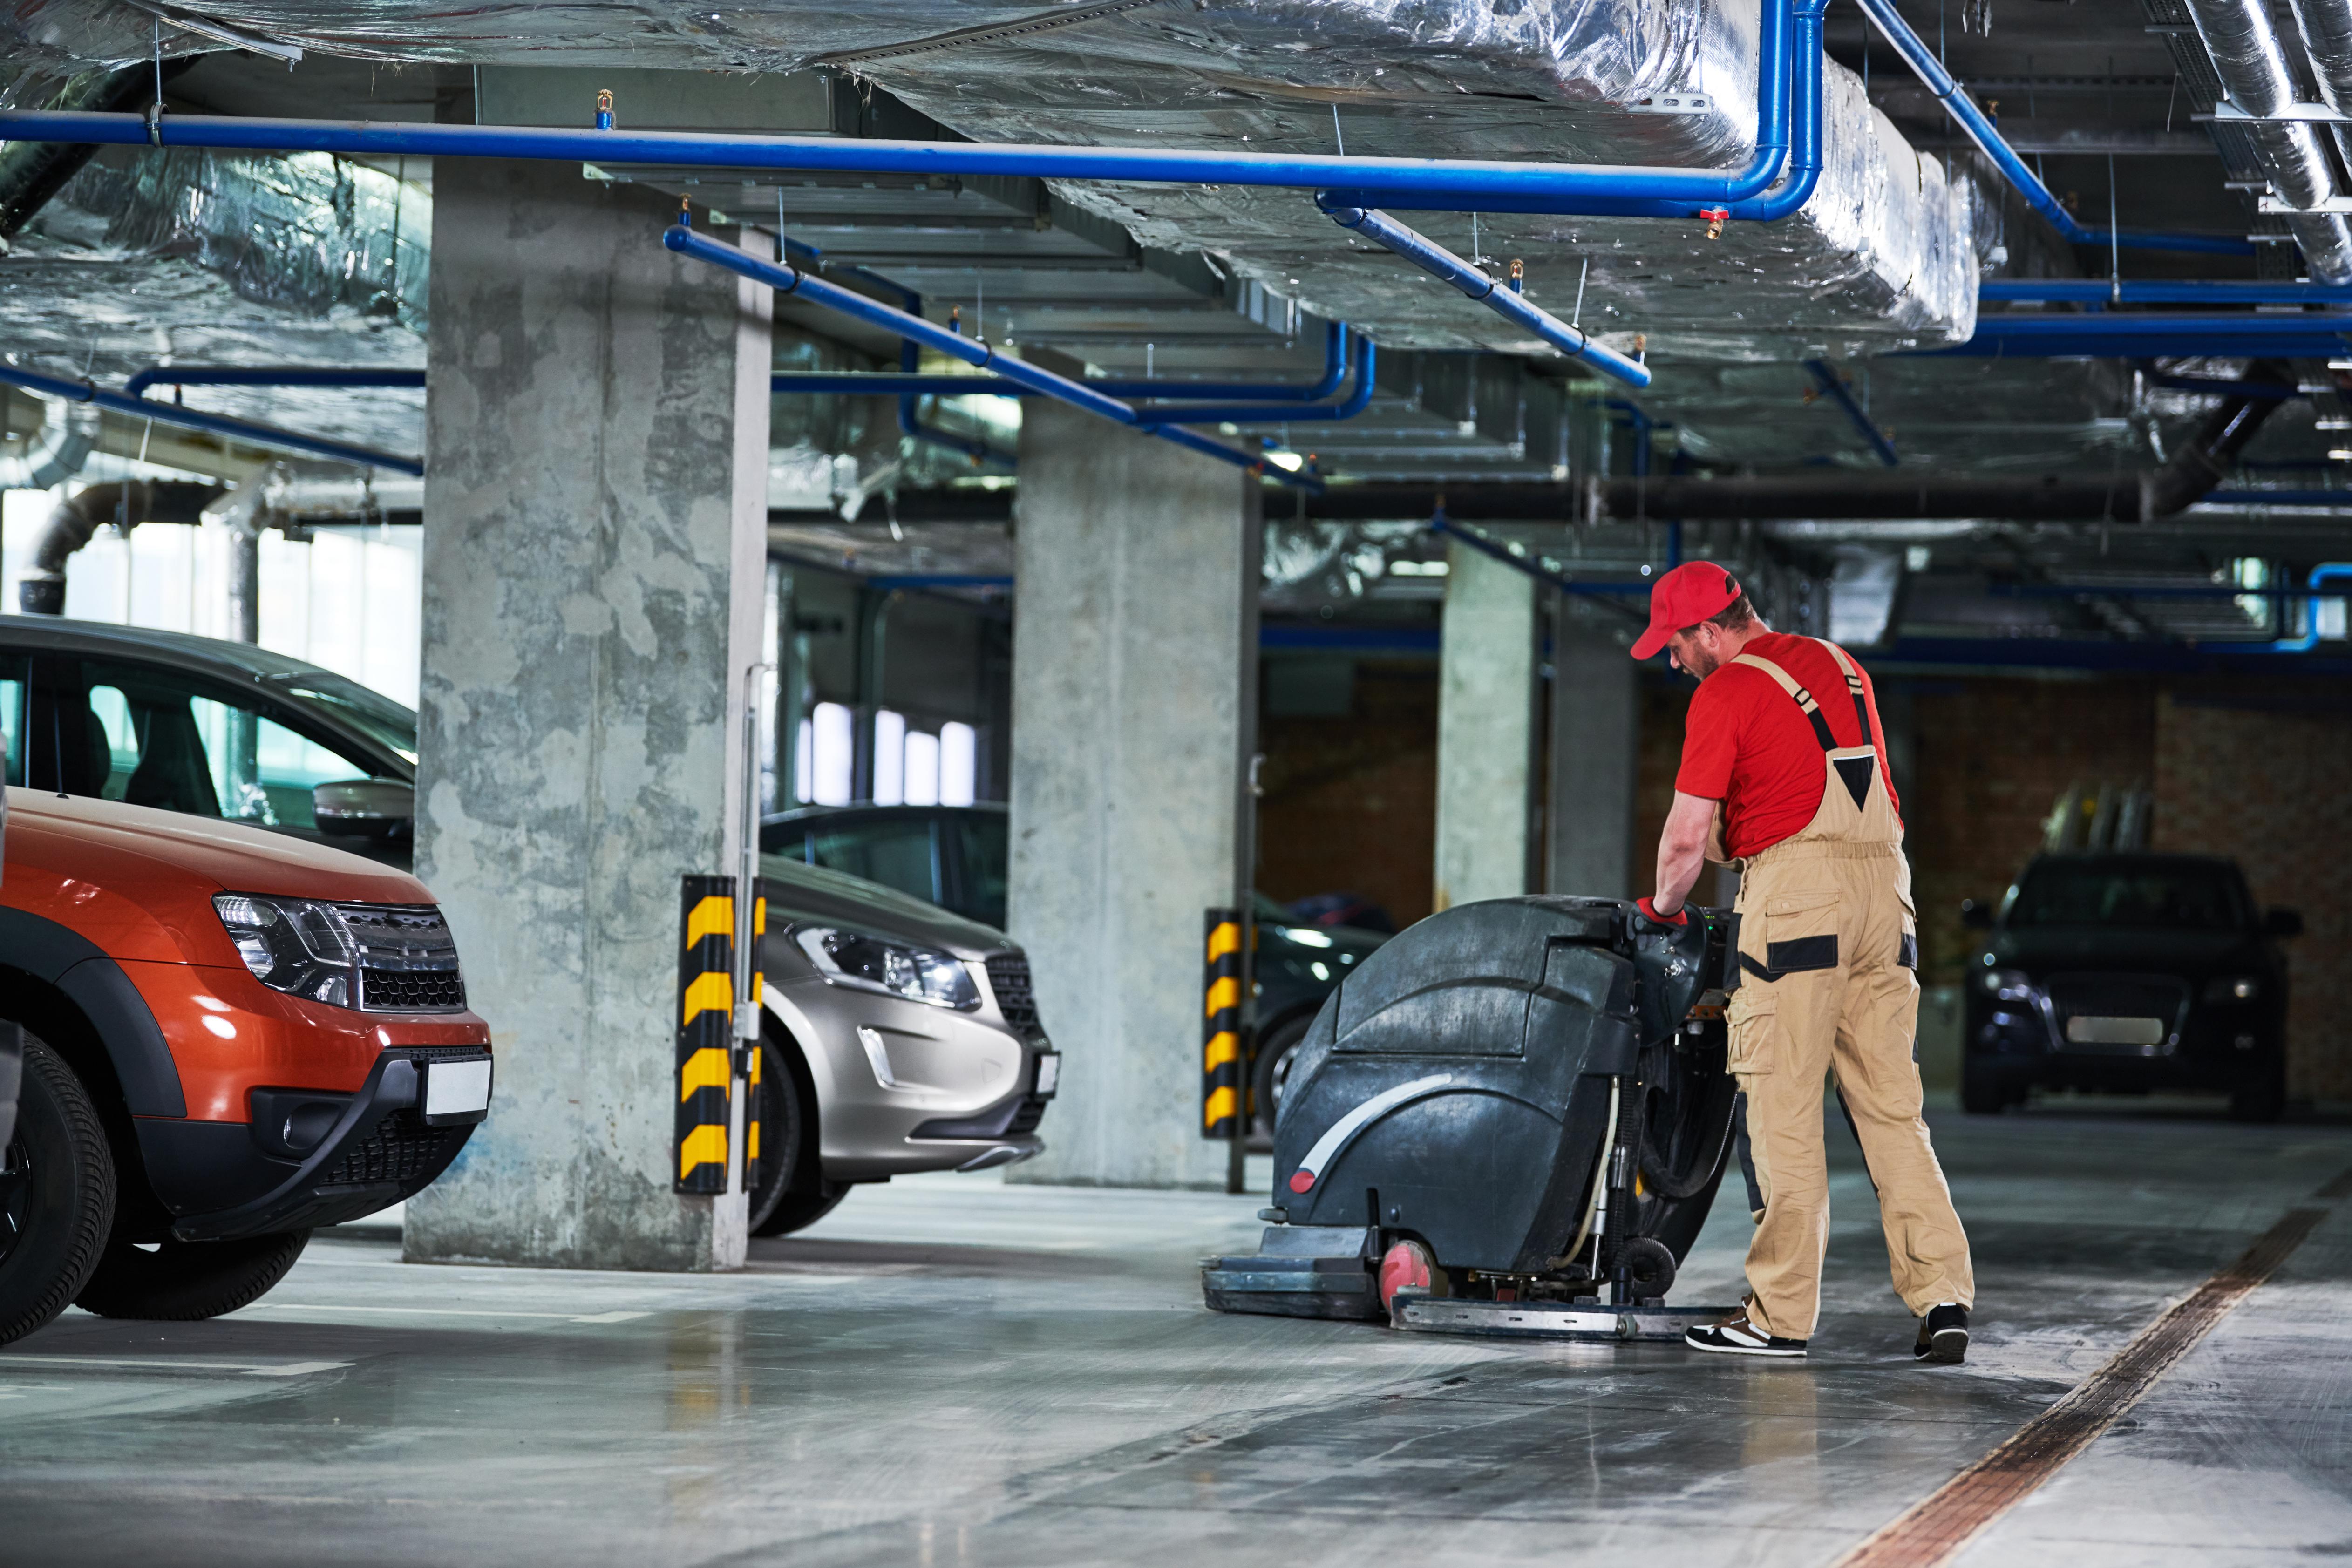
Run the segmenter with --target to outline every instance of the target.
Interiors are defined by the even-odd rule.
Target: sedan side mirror
[[[358,779],[319,784],[311,790],[315,823],[320,831],[379,840],[388,838],[412,825],[415,813],[414,785],[395,779]]]
[[[2284,938],[2298,936],[2304,933],[2304,921],[2298,910],[2285,907],[2273,907],[2266,911],[2262,921],[2261,933],[2264,937]]]
[[[1973,899],[1966,899],[1961,902],[1959,912],[1962,925],[1969,929],[1983,930],[1990,929],[1993,923],[1993,911],[1990,905]]]

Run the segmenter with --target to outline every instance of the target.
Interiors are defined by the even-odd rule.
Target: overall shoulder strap
[[[1741,653],[1730,662],[1761,670],[1790,695],[1810,720],[1817,739],[1825,752],[1835,749],[1835,740],[1817,704],[1810,693],[1780,665],[1759,655]]]
[[[1831,655],[1843,672],[1856,715],[1863,745],[1874,745],[1874,731],[1861,673],[1850,655],[1837,645],[1824,639],[1813,639]]]

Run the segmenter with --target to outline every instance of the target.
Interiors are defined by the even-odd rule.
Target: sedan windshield
[[[2029,872],[2005,919],[2010,927],[2074,925],[2209,931],[2237,930],[2247,925],[2247,915],[2233,879],[2223,867],[2190,865],[2105,865],[2084,863],[2042,865]]]
[[[277,677],[272,683],[290,696],[330,709],[335,716],[399,755],[413,766],[417,757],[417,723],[415,712],[359,684],[324,671],[306,671],[299,674]]]

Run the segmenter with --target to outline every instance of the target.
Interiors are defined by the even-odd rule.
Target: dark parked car
[[[1997,912],[1972,903],[1963,906],[1963,920],[1989,933],[1966,985],[1962,1092],[1967,1111],[1990,1113],[2024,1100],[2034,1084],[2113,1092],[2182,1089],[2227,1092],[2234,1117],[2274,1120],[2284,1105],[2287,969],[2277,940],[2301,933],[2296,911],[2258,908],[2237,865],[2224,858],[2138,853],[2042,854],[2029,864]]]
[[[1001,929],[1004,922],[1008,831],[1006,810],[997,803],[963,807],[903,806],[806,807],[766,818],[761,831],[762,851],[873,880]],[[1257,900],[1256,1012],[1260,1040],[1255,1084],[1257,1120],[1270,1131],[1290,1062],[1321,1004],[1347,970],[1387,939],[1387,933],[1312,923],[1263,895]]]

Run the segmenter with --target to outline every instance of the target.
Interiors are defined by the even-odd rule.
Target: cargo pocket
[[[1774,975],[1836,968],[1839,963],[1838,932],[1841,898],[1834,890],[1785,894],[1769,898],[1765,912],[1765,967]]]
[[[1727,1012],[1727,1048],[1726,1070],[1732,1074],[1759,1075],[1775,1071],[1782,1031],[1777,1010],[1778,998],[1758,988],[1744,988],[1731,998]]]

